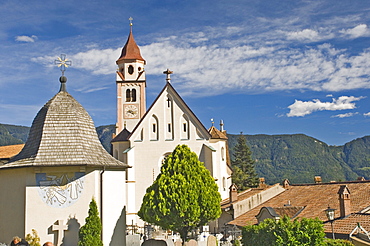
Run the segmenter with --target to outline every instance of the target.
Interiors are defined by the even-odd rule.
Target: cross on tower
[[[63,243],[62,242],[64,235],[64,231],[68,230],[68,226],[67,225],[63,225],[63,220],[58,220],[58,224],[56,225],[57,224],[52,225],[52,230],[54,231],[58,231],[58,235],[57,244],[55,245],[59,246]]]
[[[72,61],[71,61],[67,59],[66,60],[66,56],[65,54],[61,54],[61,56],[57,58],[54,62],[54,64],[58,66],[62,72],[62,76],[64,76],[64,73],[67,67],[72,65]]]
[[[171,79],[170,77],[170,74],[173,74],[173,71],[170,71],[168,68],[167,70],[162,73],[168,75],[166,76],[166,80],[169,84]]]

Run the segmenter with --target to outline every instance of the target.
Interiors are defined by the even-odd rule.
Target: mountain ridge
[[[315,176],[321,176],[323,182],[356,180],[359,176],[370,180],[370,135],[355,139],[341,146],[329,145],[319,140],[304,134],[287,134],[269,135],[265,134],[245,135],[247,143],[251,150],[257,172],[260,177],[264,177],[268,184],[280,183],[283,179],[287,178],[293,183],[312,183]],[[0,124],[0,146],[23,143],[26,141],[30,127],[19,126],[4,124]],[[115,124],[96,127],[97,134],[102,144],[107,151],[110,152],[112,135],[115,133]],[[227,134],[229,141],[230,156],[233,157],[233,148],[236,144],[236,140],[239,134]]]

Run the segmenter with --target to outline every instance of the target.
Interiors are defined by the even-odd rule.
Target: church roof
[[[33,121],[27,141],[21,152],[0,168],[4,168],[34,166],[74,166],[79,165],[99,167],[111,167],[126,168],[128,166],[112,157],[103,147],[98,138],[93,121],[84,108],[67,92],[62,89],[42,107]]]
[[[116,62],[117,64],[124,60],[128,59],[145,61],[141,55],[140,49],[139,48],[134,39],[134,37],[132,33],[132,28],[130,28],[130,33],[129,35],[126,43],[122,50],[121,56],[119,58]]]
[[[215,127],[213,126],[208,130],[211,135],[211,138],[214,139],[223,139],[227,140],[228,139],[226,135]]]
[[[124,141],[128,141],[128,137],[129,137],[131,133],[125,128],[118,134],[118,135],[111,140],[111,142],[117,142]]]

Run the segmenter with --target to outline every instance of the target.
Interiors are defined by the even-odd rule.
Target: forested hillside
[[[252,156],[255,161],[256,170],[259,176],[265,178],[267,183],[271,184],[280,182],[287,177],[293,183],[312,183],[315,176],[321,176],[324,182],[346,180],[354,180],[360,176],[370,179],[370,136],[366,136],[352,141],[342,146],[329,146],[323,142],[303,134],[285,135],[259,135],[246,135],[247,143],[252,152]],[[0,146],[21,143],[25,142],[29,131],[29,127],[0,124]],[[115,130],[115,125],[101,126],[96,128],[100,140],[109,153],[110,151],[110,141]],[[238,135],[228,134],[229,140],[230,155],[232,158],[233,146],[235,146]]]
[[[280,182],[287,177],[293,183],[312,183],[315,176],[321,176],[324,182],[346,180],[353,180],[360,176],[370,177],[370,176],[361,174],[352,168],[353,166],[346,162],[347,155],[342,151],[347,147],[348,143],[344,146],[330,146],[314,138],[301,134],[295,134],[293,135],[246,135],[247,143],[251,150],[253,159],[255,159],[255,167],[260,177],[265,177],[267,183],[275,183]],[[359,154],[366,150],[366,146],[362,146],[354,147],[364,163],[367,156]],[[232,158],[232,149],[238,135],[229,135],[229,144],[231,151]],[[360,139],[352,141],[354,142],[363,141]],[[348,153],[350,157],[353,154]],[[370,157],[370,153],[368,153],[368,158]],[[370,148],[370,140],[368,144]]]

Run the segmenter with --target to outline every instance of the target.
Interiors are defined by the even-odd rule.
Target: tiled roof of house
[[[302,206],[286,206],[282,207],[275,207],[273,208],[276,213],[281,217],[288,216],[290,218],[294,218],[306,207]]]
[[[344,218],[336,220],[334,220],[333,224],[334,230],[336,234],[345,234],[349,235],[356,227],[357,223],[361,223],[360,224],[365,230],[369,232],[370,230],[370,214],[366,214],[354,213]],[[324,230],[327,232],[331,232],[331,224],[328,222],[324,224]]]
[[[250,224],[256,224],[257,222],[256,216],[262,207],[284,207],[284,205],[289,204],[296,207],[305,207],[297,217],[298,218],[318,218],[323,221],[327,221],[327,219],[324,211],[329,206],[332,208],[336,209],[336,217],[340,217],[339,209],[338,192],[342,184],[343,185],[347,185],[351,193],[351,212],[359,212],[370,205],[370,181],[354,181],[352,182],[344,182],[322,183],[302,185],[290,185],[285,191],[238,217],[228,224],[234,224],[240,226],[244,226]]]
[[[0,146],[0,159],[8,159],[14,156],[20,152],[24,145],[25,144],[18,144],[16,145]]]
[[[117,160],[107,153],[99,141],[92,119],[83,107],[67,92],[62,90],[58,93],[43,106],[33,121],[27,141],[21,152],[0,168],[22,167],[29,166],[62,166],[73,165],[98,166],[125,168],[129,166]]]

